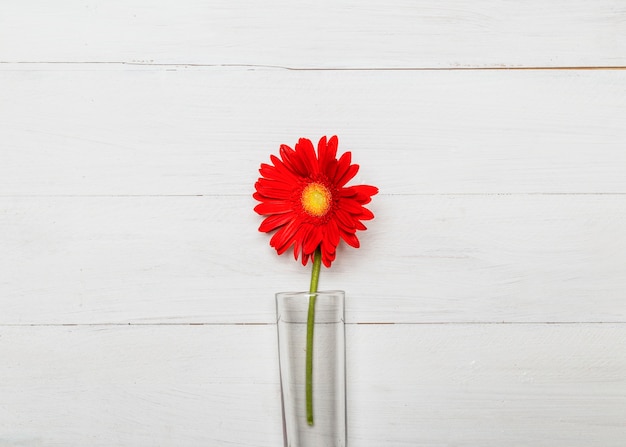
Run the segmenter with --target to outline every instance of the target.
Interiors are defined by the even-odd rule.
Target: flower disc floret
[[[306,185],[301,194],[301,201],[303,209],[309,215],[316,217],[322,217],[328,212],[331,206],[332,196],[328,188],[326,188],[322,183],[314,182]]]

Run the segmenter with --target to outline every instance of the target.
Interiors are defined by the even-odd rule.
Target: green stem
[[[314,254],[313,266],[309,294],[309,302],[307,322],[306,357],[306,407],[307,421],[310,426],[314,425],[313,418],[313,386],[312,382],[313,364],[313,338],[315,315],[315,304],[321,266],[321,250],[318,246]]]

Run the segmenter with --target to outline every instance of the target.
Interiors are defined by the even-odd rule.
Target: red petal
[[[328,140],[327,147],[328,152],[327,155],[328,159],[336,159],[337,150],[338,146],[338,137],[335,135]]]
[[[351,162],[351,152],[346,152],[339,158],[335,173],[331,180],[335,183],[337,183],[338,179],[342,178],[346,173],[350,166]]]
[[[380,191],[376,187],[368,185],[355,185],[348,187],[344,187],[339,190],[339,197],[351,198],[362,204],[370,203],[371,199],[371,196],[375,195]]]
[[[351,187],[351,188],[355,190],[357,194],[356,200],[363,204],[369,203],[371,200],[371,196],[375,195],[380,191],[376,187],[368,185],[356,185]]]
[[[287,199],[291,197],[293,193],[293,187],[285,187],[287,186],[278,182],[263,179],[259,179],[255,184],[255,188],[260,195],[266,198],[271,199]]]
[[[295,241],[294,248],[294,252],[293,250],[294,255],[294,259],[297,260],[300,253],[301,248],[302,244],[301,245],[300,240],[297,235],[294,238],[296,242]]]
[[[270,245],[276,248],[278,255],[282,254],[295,242],[294,237],[298,228],[296,220],[292,220],[288,225],[284,226],[276,232],[270,241]]]
[[[264,219],[260,226],[258,230],[261,232],[269,232],[288,223],[295,218],[294,217],[293,213],[286,213],[284,214],[278,214],[270,216]]]
[[[298,242],[301,246],[302,252],[304,254],[309,254],[310,252],[309,250],[305,250],[305,246],[306,242],[307,241],[312,230],[312,226],[310,224],[306,223],[302,223],[302,224],[297,234],[297,238]]]
[[[286,166],[290,168],[293,172],[299,176],[303,177],[307,177],[307,171],[306,166],[301,159],[298,153],[289,147],[285,145],[281,145],[280,150],[281,157]]]
[[[276,168],[276,167],[271,165],[265,164],[261,164],[259,171],[262,177],[269,179],[278,180],[283,178],[283,177],[280,173]]]
[[[339,225],[340,229],[349,230],[354,230],[355,226],[353,217],[348,213],[342,209],[337,209],[335,212],[336,221]]]
[[[335,220],[334,219],[330,219],[327,224],[325,228],[325,239],[331,246],[335,247],[339,244],[340,236],[339,229]]]
[[[339,197],[350,198],[354,198],[357,194],[357,190],[353,187],[346,187],[339,189],[339,193],[338,195]]]
[[[328,179],[332,181],[334,184],[334,179],[336,175],[338,162],[336,159],[330,159],[325,168],[325,173]]]
[[[303,252],[302,257],[302,265],[306,266],[306,265],[308,262],[310,255],[308,254],[304,254]]]
[[[342,232],[341,236],[347,244],[355,248],[359,248],[360,244],[358,238],[352,233]]]
[[[334,261],[335,257],[335,252],[330,252],[324,249],[322,249],[322,263],[328,268],[332,267],[331,266],[332,261]]]
[[[327,140],[326,136],[322,136],[319,141],[318,144],[318,150],[317,148],[318,156],[318,167],[320,171],[324,172],[326,170],[324,169],[326,158],[328,153],[327,144]]]
[[[336,183],[337,187],[342,187],[356,175],[359,169],[359,165],[357,164],[352,164],[354,165],[350,165],[343,175],[342,175],[340,179],[336,180]]]
[[[273,178],[279,179],[287,183],[297,182],[298,176],[292,167],[288,166],[279,158],[274,155],[270,155],[270,159],[274,165],[275,172],[271,174]]]
[[[266,165],[266,164],[261,166],[259,172],[264,179],[274,182],[286,185],[290,185],[297,181],[297,178],[284,167],[278,168],[276,166]]]
[[[318,146],[318,160],[319,170],[327,174],[328,176],[328,169],[332,161],[336,159],[336,155],[338,143],[338,140],[336,136],[332,136],[328,142],[325,136],[320,139]]]
[[[322,232],[319,226],[311,225],[308,233],[306,237],[303,241],[303,253],[313,253],[320,244],[322,240]]]
[[[309,139],[301,138],[298,142],[296,146],[296,151],[306,168],[306,172],[309,176],[317,174],[319,171],[319,167],[318,162],[312,142]]]
[[[370,220],[374,218],[374,214],[368,209],[363,207],[361,209],[361,214],[357,215],[358,219],[363,220]]]
[[[338,204],[338,208],[351,214],[357,216],[361,214],[363,209],[360,203],[359,203],[353,199],[341,198]]]
[[[292,206],[291,202],[285,201],[267,201],[263,203],[257,205],[254,209],[254,211],[261,215],[278,214],[286,213],[292,211]]]

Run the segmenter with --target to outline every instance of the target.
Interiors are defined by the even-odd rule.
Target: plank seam
[[[477,326],[481,325],[490,326],[517,326],[540,325],[568,326],[579,325],[625,325],[626,321],[530,321],[526,322],[506,321],[460,321],[458,322],[346,322],[345,325],[352,326],[378,326],[401,325],[442,326]],[[223,323],[211,323],[205,322],[187,323],[183,322],[177,323],[169,323],[165,322],[157,323],[129,323],[14,323],[0,324],[0,328],[17,327],[128,327],[135,326],[139,327],[200,326],[275,326],[276,323],[255,322]]]
[[[200,197],[247,197],[253,195],[245,193],[223,194],[214,194],[208,193],[206,194],[0,194],[0,199],[5,198],[17,199],[22,198],[153,198]],[[380,193],[378,197],[415,197],[419,196],[432,197],[483,196],[625,196],[626,192],[521,192],[463,193],[451,192],[449,193]]]
[[[495,66],[461,66],[439,67],[299,67],[282,65],[258,64],[214,64],[192,63],[154,63],[119,61],[0,61],[0,65],[110,65],[133,66],[164,68],[235,68],[258,69],[269,69],[293,71],[528,71],[589,70],[625,70],[626,66],[620,65],[580,66]]]

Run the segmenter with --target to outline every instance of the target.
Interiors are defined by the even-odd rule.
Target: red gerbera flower
[[[351,152],[346,152],[337,160],[338,139],[333,135],[328,141],[325,136],[319,140],[317,154],[310,139],[301,138],[293,149],[285,145],[280,146],[280,158],[271,155],[272,165],[262,163],[259,171],[262,177],[256,182],[253,197],[261,203],[253,209],[259,214],[266,216],[258,231],[267,232],[277,230],[269,242],[281,255],[293,246],[295,260],[300,256],[304,266],[319,247],[323,264],[329,268],[336,255],[336,248],[342,238],[350,246],[359,248],[359,241],[355,233],[366,228],[361,221],[373,219],[373,213],[364,207],[378,191],[376,187],[367,185],[345,186],[358,172],[359,166],[351,163]]]

